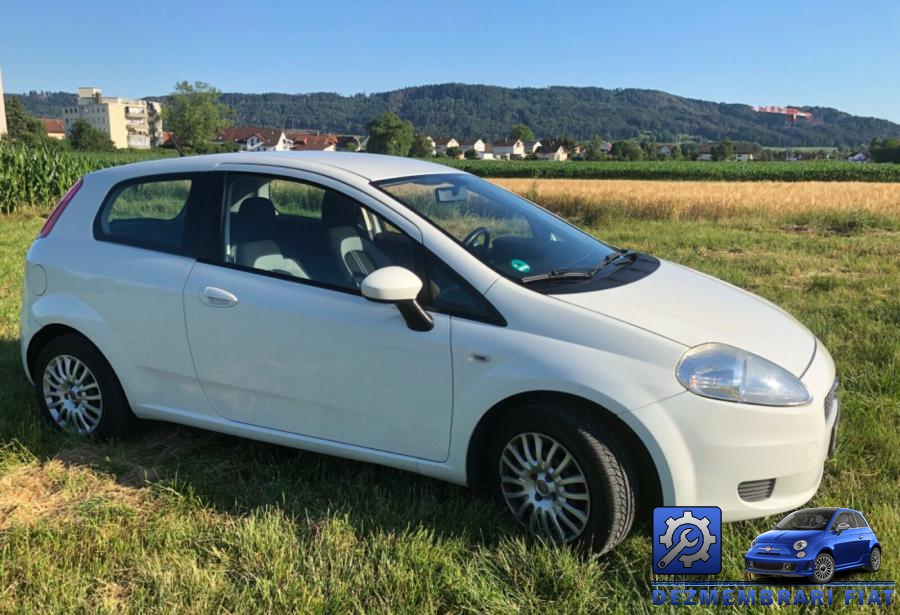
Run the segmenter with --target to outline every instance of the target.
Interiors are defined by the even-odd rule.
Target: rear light
[[[79,179],[67,192],[55,207],[37,236],[37,239],[43,238],[49,235],[58,220],[66,207],[83,185],[83,179]]]

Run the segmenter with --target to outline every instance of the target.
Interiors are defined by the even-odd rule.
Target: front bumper
[[[724,521],[732,521],[767,516],[795,508],[807,502],[815,493],[821,481],[839,413],[837,395],[832,395],[833,403],[826,417],[825,402],[835,383],[835,366],[826,349],[819,342],[814,358],[801,379],[814,398],[807,405],[793,407],[770,407],[713,400],[685,392],[631,412],[626,418],[647,444],[660,472],[665,506],[718,506],[722,511]],[[737,489],[742,484],[771,485],[771,489],[754,490],[751,497],[746,489]]]
[[[751,548],[745,556],[745,571],[758,575],[765,575],[797,577],[810,577],[813,573],[813,565],[816,555],[812,550],[806,550],[804,558],[796,558],[796,552],[790,546],[778,545],[785,553],[777,555],[766,554],[763,550],[756,547]]]

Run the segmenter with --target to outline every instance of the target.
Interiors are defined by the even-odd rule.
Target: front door
[[[227,419],[278,430],[437,461],[447,459],[452,409],[452,383],[449,316],[434,313],[434,329],[423,333],[409,329],[395,305],[368,302],[357,289],[362,277],[381,266],[396,264],[414,269],[415,242],[404,233],[381,246],[373,234],[373,221],[379,215],[329,188],[287,178],[242,173],[228,175],[220,262],[199,262],[192,271],[184,289],[184,306],[190,347],[199,379],[215,411]]]
[[[832,531],[836,531],[840,524],[847,523],[850,527],[841,531],[840,535],[835,536],[834,546],[836,566],[840,568],[857,564],[861,562],[863,557],[868,555],[868,541],[860,539],[860,531],[856,526],[856,522],[851,512],[847,511],[841,511],[832,522]]]

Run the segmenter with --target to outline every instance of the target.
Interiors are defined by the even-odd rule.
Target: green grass
[[[33,395],[20,369],[17,341],[23,255],[42,222],[26,212],[0,218],[0,612],[409,612],[657,612],[650,602],[650,536],[640,527],[619,549],[601,559],[525,539],[487,498],[462,488],[394,470],[163,424],[152,424],[137,438],[123,443],[83,443],[49,429],[37,417]],[[836,457],[827,464],[824,482],[812,505],[848,505],[864,511],[886,548],[880,574],[852,573],[840,579],[896,579],[900,574],[900,488],[900,230],[864,220],[848,223],[738,217],[716,220],[637,220],[620,213],[591,220],[590,230],[614,244],[648,251],[734,282],[789,309],[824,341],[836,360],[843,383],[843,410]],[[772,518],[726,525],[723,537],[724,567],[719,579],[743,579],[742,558],[750,539],[776,522]]]
[[[440,158],[435,161],[484,177],[503,178],[615,179],[696,180],[729,181],[843,181],[900,182],[900,164],[857,164],[840,161],[770,162],[645,161],[633,162],[605,161],[598,162],[576,161],[559,162],[549,161],[507,161],[461,160]]]

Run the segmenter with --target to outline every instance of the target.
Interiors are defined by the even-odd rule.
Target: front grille
[[[774,489],[776,478],[743,482],[738,485],[738,494],[741,499],[748,502],[755,502],[764,500],[770,497]]]
[[[788,572],[796,570],[796,563],[791,563],[787,564],[775,562],[764,562],[748,560],[749,567],[753,569],[771,571],[781,571]]]
[[[836,406],[837,394],[839,383],[838,378],[835,378],[833,384],[824,401],[824,414],[826,422],[828,421],[831,414]]]

